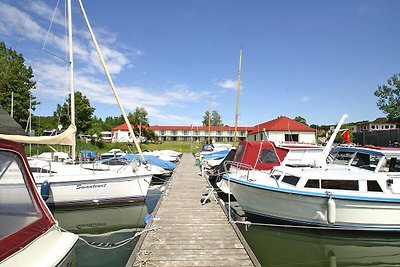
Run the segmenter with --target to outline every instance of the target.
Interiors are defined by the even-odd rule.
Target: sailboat
[[[73,58],[71,4],[71,0],[67,0],[68,20],[69,58],[71,106],[71,124],[66,131],[59,135],[51,136],[32,137],[12,135],[0,135],[0,138],[17,141],[22,143],[41,144],[55,144],[70,145],[72,148],[72,164],[68,164],[60,161],[41,161],[36,159],[29,162],[34,175],[37,186],[48,205],[63,206],[67,205],[98,204],[114,202],[141,201],[145,199],[154,172],[151,167],[151,165],[146,163],[141,150],[130,123],[123,108],[112,80],[104,61],[102,54],[89,22],[81,1],[79,0],[80,7],[109,82],[126,123],[138,151],[141,156],[141,160],[135,161],[128,165],[118,168],[114,168],[99,170],[84,168],[78,164],[73,164],[75,160],[75,147],[76,131],[75,120]]]

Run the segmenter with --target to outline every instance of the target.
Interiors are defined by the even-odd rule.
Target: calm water
[[[400,234],[381,234],[348,232],[326,231],[291,229],[261,226],[252,226],[246,231],[243,226],[240,226],[241,231],[257,257],[262,266],[276,266],[317,267],[322,266],[326,267],[345,266],[400,266]]]
[[[117,245],[120,241],[128,239],[132,237],[139,231],[143,230],[145,225],[144,220],[146,215],[152,212],[160,196],[160,192],[153,188],[150,192],[146,202],[114,206],[84,207],[77,209],[56,209],[52,210],[54,217],[58,220],[61,227],[69,231],[77,234],[90,243],[101,244],[109,244],[113,246]],[[76,267],[87,267],[91,266],[95,267],[108,266],[116,267],[125,266],[137,242],[138,238],[135,239],[124,245],[118,248],[107,250],[94,248],[79,240],[76,247]]]
[[[382,234],[347,232],[331,232],[312,230],[290,229],[278,227],[257,226],[253,225],[246,230],[243,225],[238,224],[240,229],[262,266],[330,267],[341,266],[400,266],[400,234]],[[63,228],[80,235],[89,242],[115,244],[120,241],[134,236],[137,231],[143,230],[145,216],[153,211],[160,196],[160,192],[154,187],[150,192],[145,203],[103,207],[62,210],[57,209],[53,211],[55,217]],[[137,238],[127,244],[119,248],[111,250],[101,250],[93,248],[79,240],[76,249],[77,267],[96,266],[111,266],[115,267],[124,266],[129,258],[137,242]]]

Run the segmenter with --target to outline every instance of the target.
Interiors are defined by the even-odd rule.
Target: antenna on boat
[[[240,90],[240,79],[242,63],[242,49],[241,47],[240,52],[239,62],[238,73],[237,87],[236,104],[235,122],[234,137],[234,141],[233,145],[235,148],[237,141],[237,135],[238,117],[239,102]]]
[[[123,107],[121,103],[113,82],[106,65],[99,46],[95,36],[93,32],[88,19],[84,8],[81,0],[78,0],[81,10],[87,25],[89,31],[100,59],[102,65],[106,75],[109,83],[112,89],[125,122],[127,125],[129,132],[132,137],[139,154],[143,161],[145,161],[145,159],[142,152],[131,125],[128,119]]]

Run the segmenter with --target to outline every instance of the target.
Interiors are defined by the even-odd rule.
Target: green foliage
[[[303,124],[308,125],[305,118],[304,118],[300,116],[296,116],[294,119],[294,120]]]
[[[127,117],[130,122],[135,125],[135,129],[136,128],[140,126],[147,126],[149,125],[149,121],[147,117],[148,113],[143,107],[136,107],[135,111],[133,113],[129,113]]]
[[[211,112],[211,117],[209,121],[209,113],[210,112],[206,111],[204,117],[203,115],[203,120],[202,122],[203,126],[208,126],[210,120],[210,125],[213,126],[222,126],[224,125],[221,118],[220,114],[216,111],[215,110]]]
[[[400,122],[400,85],[399,74],[395,74],[387,81],[387,85],[379,85],[377,90],[373,94],[378,97],[377,105],[386,115],[388,120],[392,122]]]
[[[75,121],[77,129],[77,133],[87,133],[92,126],[92,118],[95,108],[91,107],[88,98],[78,91],[75,91]],[[60,122],[65,130],[71,122],[70,112],[71,106],[70,104],[71,100],[71,94],[69,94],[68,98],[62,106],[58,104],[55,113],[54,111],[54,116],[58,117]]]
[[[33,72],[31,67],[24,64],[24,58],[22,54],[18,54],[15,50],[6,47],[4,43],[0,41],[0,105],[9,113],[11,113],[11,96],[13,91],[13,117],[24,129],[29,117],[29,110],[31,98],[32,111],[40,103],[34,100],[35,98],[30,91],[36,87],[36,82],[32,80],[33,76]]]
[[[43,131],[49,129],[56,129],[59,123],[57,119],[57,117],[51,116],[32,116],[32,129],[36,130],[35,131],[35,136],[42,135]]]

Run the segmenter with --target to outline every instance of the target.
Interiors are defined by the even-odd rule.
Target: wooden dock
[[[165,193],[160,200],[153,214],[153,218],[145,228],[146,232],[140,238],[126,266],[260,266],[260,265],[236,226],[230,223],[221,205],[211,196],[210,201],[202,205],[201,198],[209,183],[198,174],[199,170],[195,165],[193,154],[184,154],[173,175]]]

